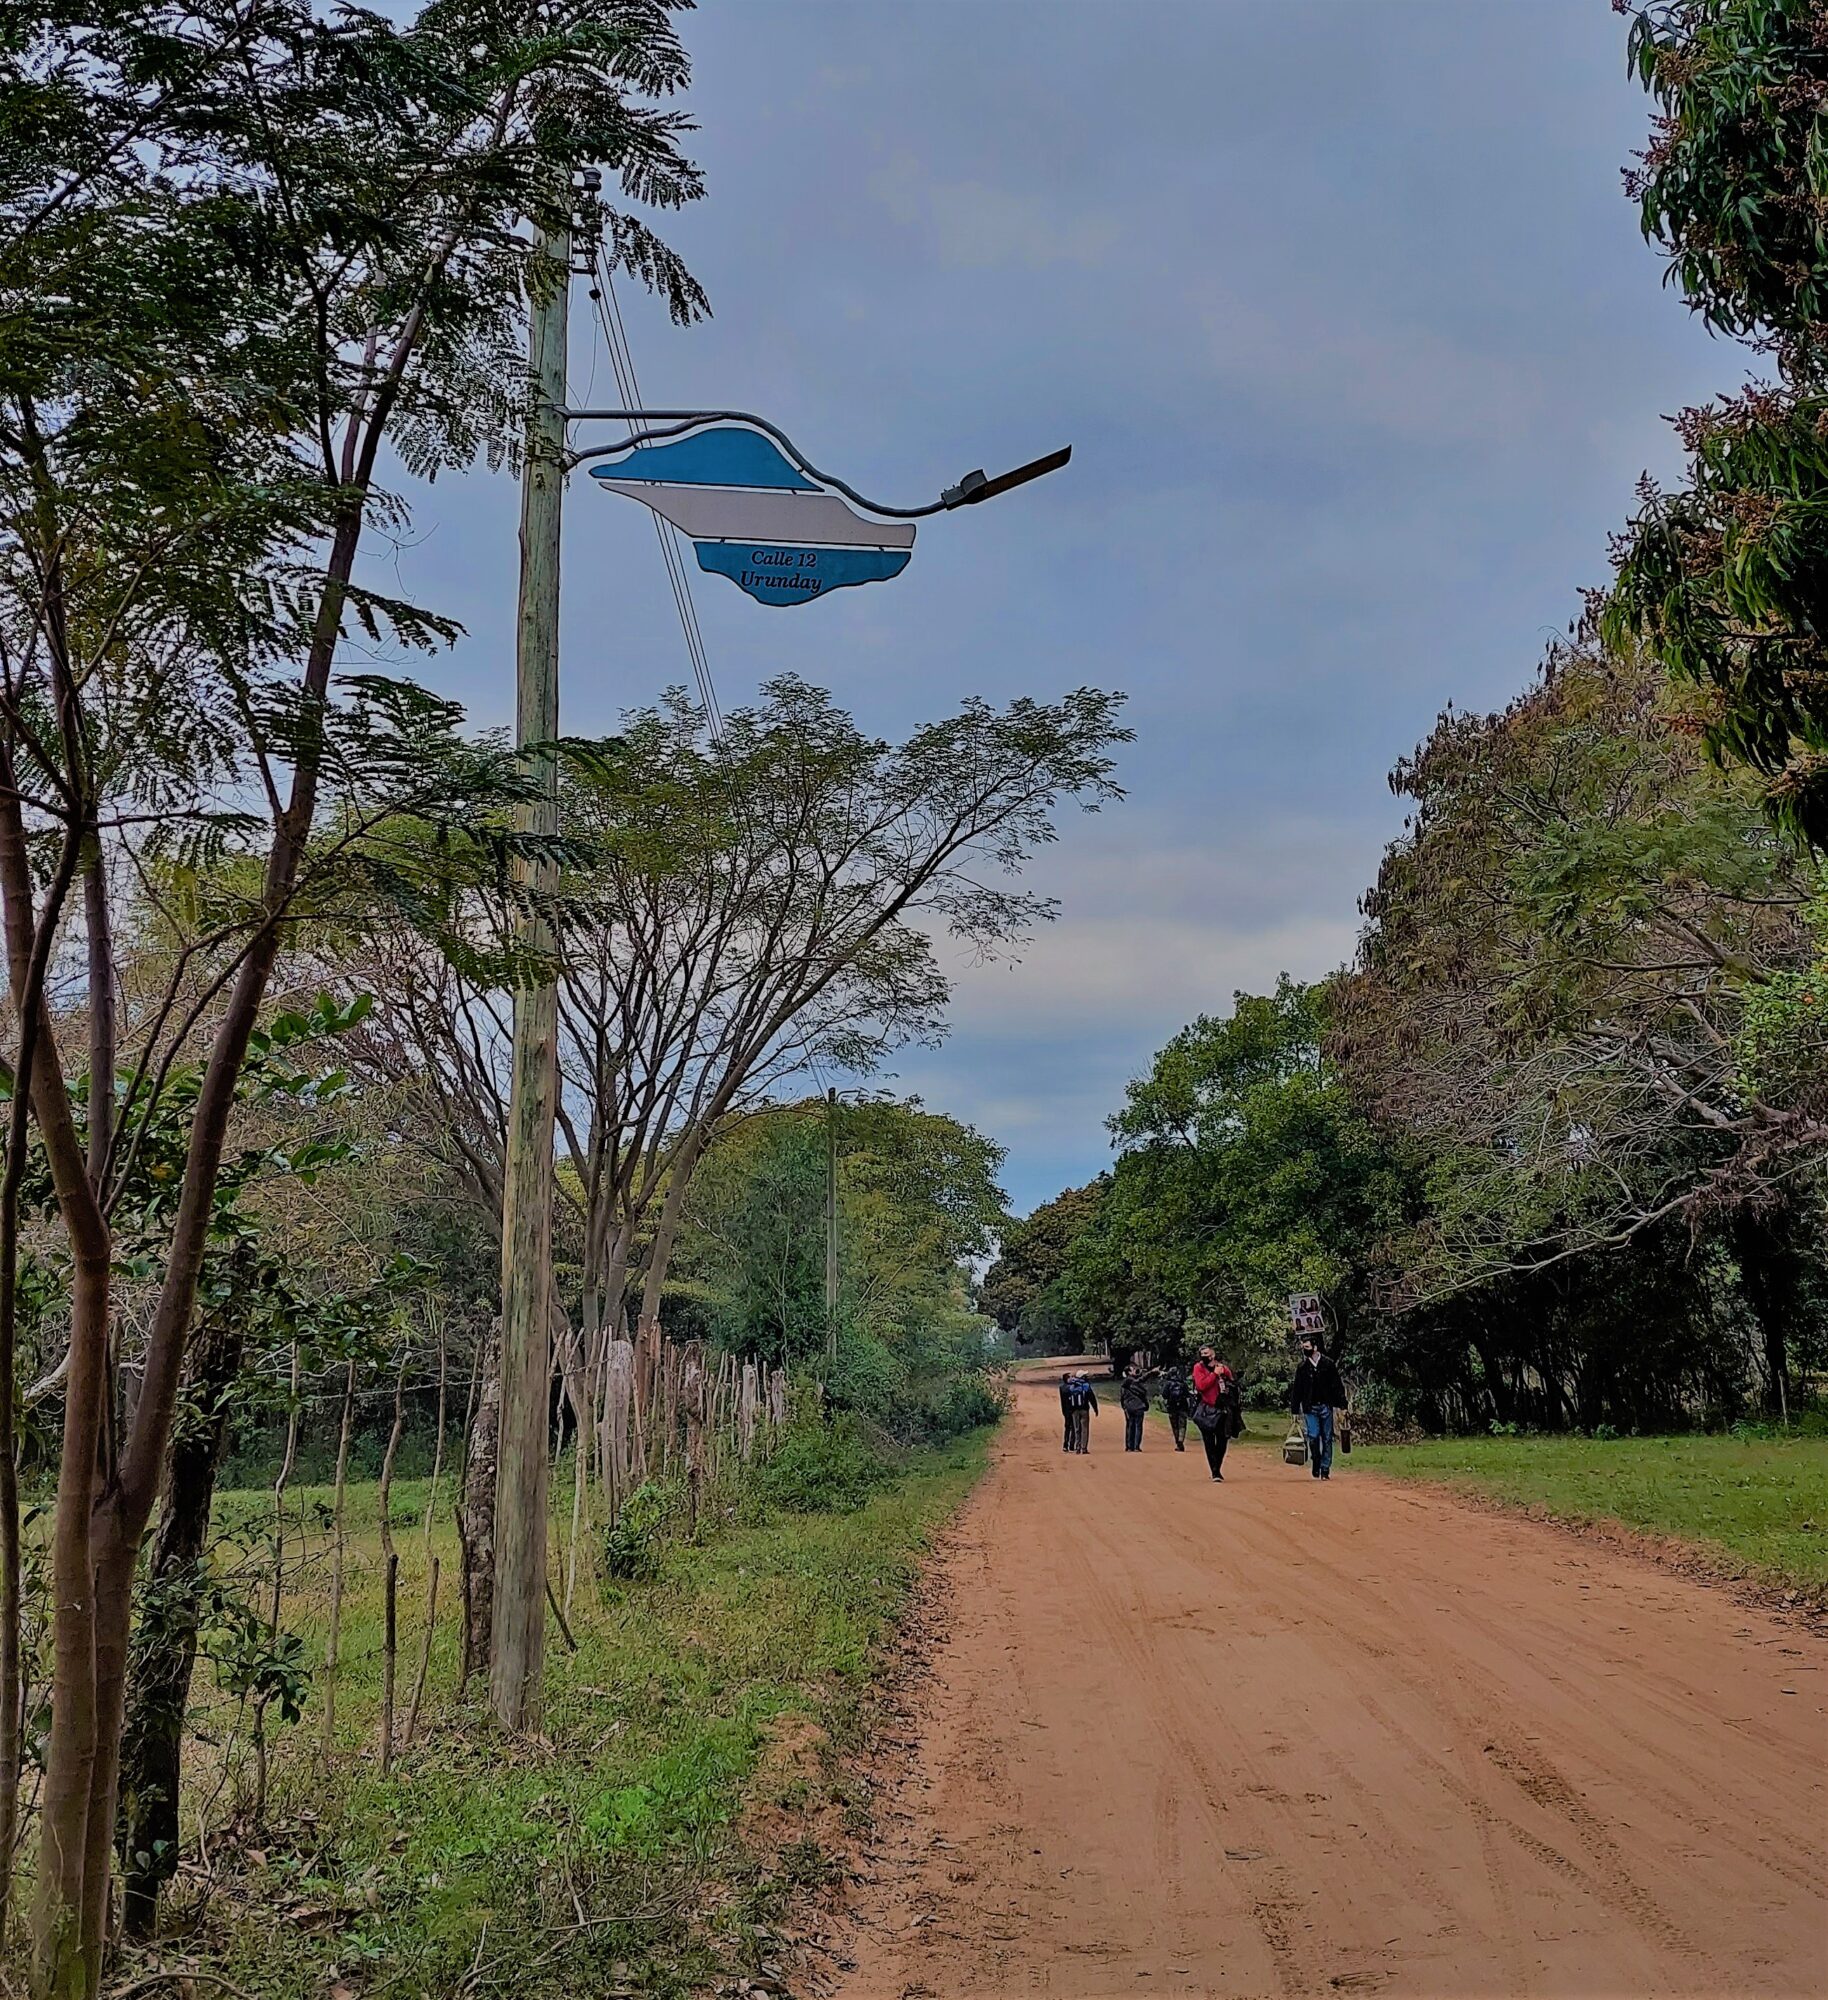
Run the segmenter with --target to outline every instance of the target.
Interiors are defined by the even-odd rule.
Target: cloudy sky
[[[898,734],[969,694],[1046,696],[1083,683],[1127,690],[1138,739],[1122,758],[1126,803],[1068,823],[1032,875],[1062,908],[1019,965],[957,965],[953,1031],[943,1050],[908,1054],[895,1082],[1003,1140],[1018,1209],[1096,1172],[1110,1157],[1102,1119],[1167,1034],[1282,970],[1318,976],[1351,952],[1358,895],[1401,817],[1384,777],[1446,702],[1492,706],[1515,692],[1594,582],[1641,471],[1676,465],[1662,415],[1742,379],[1744,359],[1692,323],[1638,234],[1619,171],[1644,131],[1645,103],[1624,72],[1623,26],[1603,0],[710,0],[685,20],[708,198],[664,227],[712,295],[714,320],[681,332],[637,292],[623,297],[647,403],[757,409],[864,492],[913,505],[977,464],[996,470],[1070,441],[1070,471],[967,514],[928,523],[904,578],[790,611],[761,608],[720,578],[696,578],[698,612],[724,707],[789,669],[831,688],[872,730]],[[562,681],[567,729],[594,731],[689,670],[646,511],[577,483],[568,509]],[[516,491],[482,472],[424,495],[397,580],[464,620],[469,634],[436,676],[484,722],[510,716]],[[606,361],[580,324],[573,341],[574,400],[614,401]]]

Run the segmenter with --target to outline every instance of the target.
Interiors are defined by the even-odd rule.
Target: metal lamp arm
[[[957,485],[946,489],[939,500],[907,510],[869,500],[845,481],[814,466],[779,428],[753,413],[732,410],[567,409],[561,413],[567,422],[585,420],[655,423],[657,427],[640,430],[614,444],[566,454],[564,462],[568,472],[594,459],[614,456],[643,444],[674,437],[711,422],[742,422],[770,436],[804,475],[842,494],[866,511],[887,518],[912,520],[981,501],[1065,465],[1072,455],[1070,446],[991,480],[980,470],[967,474]]]

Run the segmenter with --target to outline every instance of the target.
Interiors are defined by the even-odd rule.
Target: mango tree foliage
[[[1407,1167],[1352,1104],[1322,1047],[1329,1003],[1327,988],[1300,985],[1284,976],[1271,996],[1238,994],[1228,1017],[1202,1016],[1170,1041],[1109,1123],[1121,1150],[1096,1228],[1074,1248],[1074,1270],[1095,1282],[1101,1261],[1120,1249],[1139,1308],[1137,1332],[1150,1334],[1149,1308],[1213,1329],[1242,1362],[1280,1347],[1288,1293],[1313,1290],[1326,1296],[1338,1324],[1351,1325],[1369,1303],[1374,1251],[1384,1232],[1401,1221],[1413,1196]]]
[[[1082,1187],[1065,1189],[1050,1201],[1038,1205],[1028,1216],[1008,1223],[1001,1234],[997,1259],[985,1274],[977,1293],[980,1307],[1005,1332],[1040,1352],[1079,1352],[1098,1337],[1098,1326],[1083,1322],[1063,1289],[1070,1256],[1080,1237],[1095,1226],[1108,1182],[1108,1176]]]
[[[1617,551],[1618,577],[1603,622],[1614,645],[1641,638],[1689,695],[1690,713],[1715,755],[1759,774],[1765,807],[1792,833],[1818,846],[1828,842],[1828,367],[1828,10],[1821,0],[1655,0],[1633,11],[1630,61],[1659,108],[1649,144],[1628,179],[1647,236],[1667,251],[1670,276],[1711,329],[1749,341],[1774,357],[1776,380],[1681,414],[1676,426],[1690,457],[1684,484],[1668,491],[1646,480],[1638,512]]]
[[[1775,1197],[1817,1163],[1828,1134],[1810,1094],[1773,1075],[1769,1095],[1754,1087],[1739,1058],[1748,1007],[1814,960],[1805,911],[1818,882],[1762,817],[1754,783],[1710,767],[1689,735],[1668,728],[1653,666],[1592,647],[1558,647],[1536,688],[1495,716],[1449,713],[1391,782],[1417,806],[1408,834],[1390,848],[1365,906],[1368,921],[1356,972],[1339,987],[1334,1051],[1377,1114],[1433,1146],[1434,1268],[1413,1267],[1419,1291],[1622,1238],[1668,1215],[1703,1216]]]

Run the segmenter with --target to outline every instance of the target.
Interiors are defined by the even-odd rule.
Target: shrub
[[[1008,1390],[1000,1376],[979,1374],[954,1378],[936,1387],[918,1410],[918,1436],[923,1443],[940,1444],[1001,1420],[1008,1410]]]
[[[835,1355],[826,1369],[826,1396],[830,1409],[853,1412],[877,1429],[898,1435],[908,1414],[909,1390],[907,1370],[881,1338],[848,1323],[840,1326]]]
[[[877,1490],[893,1481],[897,1474],[884,1449],[873,1443],[856,1414],[839,1410],[826,1419],[812,1412],[797,1416],[753,1479],[753,1492],[767,1506],[802,1514],[855,1512]]]
[[[646,1481],[630,1493],[603,1538],[603,1567],[606,1577],[623,1581],[647,1580],[657,1576],[679,1498],[675,1489],[658,1482]]]

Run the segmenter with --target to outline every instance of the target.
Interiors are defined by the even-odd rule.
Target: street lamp
[[[516,746],[533,784],[516,817],[523,832],[548,837],[557,832],[558,646],[562,494],[567,475],[588,463],[598,484],[643,502],[692,540],[701,569],[727,576],[759,603],[785,606],[900,574],[910,560],[917,519],[981,503],[1066,465],[1070,447],[994,477],[976,469],[923,507],[895,508],[870,501],[841,479],[818,470],[776,426],[750,412],[567,408],[568,285],[580,252],[594,254],[600,170],[587,167],[575,179],[575,216],[537,229],[529,275],[529,414],[522,487],[516,693]],[[536,968],[515,990],[509,1115],[504,1153],[499,1441],[490,1681],[491,1703],[505,1728],[538,1729],[543,1675],[552,1200],[557,1038],[556,985]],[[553,879],[550,860],[530,859],[522,933],[533,967],[543,968],[553,947],[538,908]],[[596,419],[641,426],[615,445],[573,452],[567,448],[567,424]],[[836,1281],[834,1195],[828,1191],[828,1316],[835,1335]]]
[[[564,421],[616,421],[636,427],[616,443],[565,453],[567,470],[589,465],[599,485],[646,505],[692,541],[701,569],[728,577],[759,602],[778,605],[801,604],[840,588],[890,579],[906,567],[915,539],[914,521],[1001,495],[1064,466],[1072,457],[1069,446],[994,477],[974,469],[932,501],[910,508],[870,500],[841,478],[817,468],[779,427],[754,413],[729,410],[664,410],[620,407],[564,410]]]

